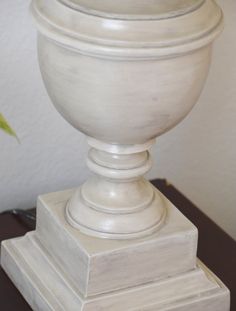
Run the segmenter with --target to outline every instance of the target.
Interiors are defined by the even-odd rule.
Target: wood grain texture
[[[135,286],[155,280],[161,279],[194,269],[196,265],[197,237],[197,230],[168,200],[163,197],[167,210],[167,217],[162,227],[158,232],[141,239],[123,240],[124,241],[105,239],[100,239],[88,236],[83,234],[69,225],[64,216],[66,204],[69,199],[75,190],[69,190],[61,192],[45,195],[40,197],[38,204],[36,235],[50,255],[56,258],[60,265],[64,269],[80,292],[86,297],[112,291]]]
[[[236,242],[230,237],[210,219],[195,206],[182,194],[172,185],[164,180],[155,180],[153,183],[164,193],[166,197],[172,201],[178,208],[183,213],[199,228],[199,242],[198,255],[223,281],[227,285],[231,292],[231,311],[236,310],[236,273],[235,269],[236,263]],[[16,310],[23,311],[30,311],[31,309],[22,297],[19,292],[0,267],[0,294],[1,306],[3,310],[10,311]],[[3,215],[0,215],[0,240],[4,240],[25,234],[30,229],[24,223],[14,216],[7,214]]]
[[[164,310],[184,311],[189,309],[199,311],[205,310],[210,311],[229,311],[229,293],[225,286],[211,273],[200,263],[194,270],[173,277],[124,290],[96,296],[86,299],[78,292],[74,290],[63,270],[58,269],[58,267],[46,251],[40,246],[33,232],[22,238],[5,241],[2,245],[2,266],[19,289],[34,311],[58,311],[62,310],[71,311],[80,311],[78,310],[91,311],[101,310],[108,311],[119,311],[124,310],[131,311],[139,311],[144,310],[148,311],[155,310],[166,311]]]
[[[168,200],[163,198],[167,207],[168,213],[165,224],[158,232],[141,239],[119,241],[121,240],[100,239],[85,235],[72,227],[66,222],[65,215],[66,203],[73,193],[74,189],[66,191],[48,194],[40,197],[38,201],[38,213],[36,230],[20,238],[8,240],[2,243],[1,262],[3,268],[28,302],[35,311],[55,311],[62,310],[73,311],[77,310],[91,311],[102,310],[106,311],[135,310],[179,310],[183,311],[190,306],[199,311],[203,308],[210,311],[229,311],[229,291],[217,278],[200,263],[196,264],[197,236],[197,230]]]
[[[92,148],[89,153],[87,162],[89,167],[95,174],[74,193],[70,190],[39,197],[37,206],[39,210],[36,230],[21,238],[2,242],[1,265],[35,311],[78,310],[94,311],[99,310],[163,310],[183,311],[191,307],[196,310],[229,311],[229,291],[216,277],[200,264],[196,265],[197,235],[195,227],[179,214],[175,207],[147,181],[141,176],[152,167],[147,147],[153,139],[175,126],[188,114],[195,104],[203,88],[209,69],[213,42],[222,29],[222,12],[213,0],[205,0],[193,7],[191,0],[177,0],[171,3],[159,1],[159,9],[164,8],[164,18],[157,14],[154,20],[136,15],[137,19],[132,19],[129,9],[137,1],[128,0],[125,7],[128,15],[115,19],[107,14],[102,16],[76,9],[75,5],[68,7],[68,2],[57,1],[33,0],[31,8],[38,30],[38,50],[41,73],[49,95],[56,108],[69,123],[88,136]],[[105,7],[109,4],[103,1],[99,5]],[[186,14],[181,14],[181,4]]]

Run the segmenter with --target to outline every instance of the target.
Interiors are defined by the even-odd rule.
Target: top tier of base
[[[96,238],[83,234],[78,230],[69,225],[65,217],[65,209],[67,201],[73,195],[74,189],[62,192],[45,195],[39,198],[37,208],[37,224],[36,235],[45,248],[63,270],[67,272],[75,288],[85,297],[106,293],[121,289],[132,287],[192,270],[196,267],[197,235],[197,229],[164,197],[168,211],[168,216],[164,225],[158,232],[142,239],[128,240],[122,241]]]

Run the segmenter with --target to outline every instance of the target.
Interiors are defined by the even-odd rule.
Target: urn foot
[[[157,190],[146,180],[142,177],[151,167],[151,159],[147,148],[152,145],[153,140],[141,145],[122,145],[106,144],[91,138],[90,137],[89,142],[92,148],[90,149],[87,161],[88,166],[95,174],[77,190],[68,203],[66,209],[66,218],[71,225],[86,234],[93,236],[114,239],[126,239],[139,238],[151,234],[160,228],[164,222],[166,215],[166,209],[165,202],[162,198]]]

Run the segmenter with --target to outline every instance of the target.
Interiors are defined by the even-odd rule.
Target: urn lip
[[[166,58],[181,55],[203,47],[211,43],[221,33],[223,26],[223,12],[214,0],[192,1],[192,4],[196,3],[200,4],[192,10],[187,11],[183,14],[163,18],[149,19],[115,19],[111,17],[98,16],[72,8],[64,3],[71,0],[32,0],[31,8],[32,14],[36,22],[39,32],[56,43],[65,47],[90,56],[123,60],[159,58]]]
[[[101,0],[97,1],[91,0],[58,0],[58,1],[75,10],[83,12],[87,14],[98,16],[106,18],[118,19],[127,20],[143,20],[160,19],[169,18],[185,14],[192,11],[196,9],[203,4],[205,0],[119,0],[121,1]]]

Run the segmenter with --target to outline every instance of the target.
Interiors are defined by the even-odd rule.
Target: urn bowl
[[[177,0],[173,2],[156,0],[150,2],[149,6],[138,6],[134,7],[133,1],[121,2],[119,7],[115,1],[101,1],[99,5],[94,1],[87,2],[80,0],[69,0],[63,1],[55,0],[50,4],[45,0],[35,0],[32,7],[39,29],[38,46],[40,67],[45,84],[52,101],[59,112],[76,128],[88,136],[107,143],[122,144],[141,144],[159,135],[173,127],[187,115],[197,101],[207,77],[211,56],[211,48],[213,40],[221,30],[222,24],[222,12],[213,0]]]
[[[211,53],[211,46],[207,46],[182,56],[165,59],[135,60],[115,60],[92,57],[85,55],[58,45],[44,37],[39,36],[39,58],[42,75],[49,94],[56,108],[63,116],[68,121],[76,128],[87,135],[108,143],[127,144],[136,144],[143,143],[161,134],[174,126],[187,115],[197,101],[205,81],[208,71]]]

